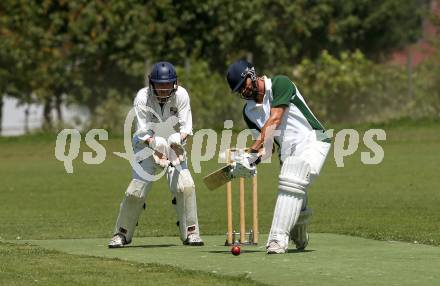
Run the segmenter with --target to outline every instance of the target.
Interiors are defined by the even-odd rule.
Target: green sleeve
[[[281,76],[276,76],[272,78],[272,88],[273,100],[271,104],[271,107],[276,107],[285,105],[289,105],[292,99],[293,99],[296,94],[296,89],[294,85],[291,81],[287,76],[279,75]]]

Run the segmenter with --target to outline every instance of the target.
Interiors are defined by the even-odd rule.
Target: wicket
[[[245,215],[245,178],[239,178],[239,217],[240,219],[239,223],[240,231],[236,232],[233,228],[232,196],[232,182],[228,182],[226,186],[227,200],[227,237],[225,245],[244,244],[258,244],[258,204],[257,181],[257,176],[252,177],[252,229],[246,234]],[[247,151],[244,149],[231,148],[231,149],[226,150],[226,157],[227,163],[231,163],[233,157],[238,153]],[[235,240],[237,235],[239,235],[239,240]],[[248,235],[248,239],[246,241],[246,235]]]

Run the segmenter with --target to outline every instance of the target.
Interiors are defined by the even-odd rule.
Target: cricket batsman
[[[244,158],[238,158],[232,172],[234,176],[251,176],[256,172],[255,167],[264,157],[273,154],[271,149],[273,140],[279,147],[279,153],[281,164],[281,170],[279,176],[278,191],[275,209],[266,248],[267,254],[281,254],[287,252],[289,240],[292,240],[298,250],[304,250],[308,243],[307,227],[311,213],[311,209],[307,208],[307,190],[312,181],[318,176],[323,165],[330,147],[330,139],[326,134],[324,128],[311,111],[296,86],[287,76],[279,75],[272,78],[257,75],[252,64],[244,60],[239,60],[229,66],[226,77],[231,90],[240,94],[241,98],[247,101],[242,111],[245,121],[250,128],[257,131],[259,135]]]
[[[159,170],[164,171],[168,182],[168,186],[173,198],[172,203],[176,210],[181,239],[184,245],[201,246],[205,244],[200,237],[197,213],[195,184],[187,166],[186,153],[184,147],[188,137],[192,134],[192,118],[189,95],[185,89],[178,85],[176,70],[170,62],[159,62],[153,65],[151,72],[148,76],[148,86],[139,90],[134,101],[134,109],[136,116],[136,131],[133,137],[133,145],[134,153],[138,154],[145,150],[153,150],[152,155],[145,158],[135,159],[146,173],[153,175]],[[117,218],[113,236],[108,244],[108,248],[118,248],[131,243],[135,228],[142,210],[145,206],[145,200],[152,187],[152,180],[144,177],[133,169],[132,174],[132,179],[128,186],[120,206],[119,214]],[[171,129],[167,133],[165,129]]]

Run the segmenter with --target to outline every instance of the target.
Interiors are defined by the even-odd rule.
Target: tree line
[[[313,62],[321,58],[323,49],[330,55],[337,57],[344,52],[360,52],[370,61],[384,60],[391,51],[417,40],[421,32],[422,16],[429,4],[429,0],[367,0],[363,1],[351,0],[299,0],[295,1],[281,0],[232,1],[228,0],[186,1],[138,1],[134,0],[84,1],[47,0],[43,1],[21,1],[5,0],[0,3],[0,96],[7,95],[18,98],[22,103],[43,103],[45,126],[52,128],[51,108],[56,107],[58,119],[62,121],[61,103],[78,103],[87,105],[94,115],[111,99],[123,101],[132,98],[134,93],[144,84],[146,71],[153,62],[166,59],[178,66],[180,77],[189,87],[200,124],[214,124],[226,117],[239,118],[239,111],[235,104],[224,99],[229,96],[224,76],[227,65],[238,58],[245,57],[251,60],[261,72],[276,73],[288,70],[306,60]]]

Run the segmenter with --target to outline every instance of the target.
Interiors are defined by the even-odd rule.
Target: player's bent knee
[[[191,175],[188,169],[185,169],[181,171],[179,175],[178,186],[178,192],[189,193],[195,192],[195,185]]]
[[[282,191],[294,193],[303,196],[306,194],[306,189],[310,183],[310,166],[307,162],[300,158],[293,156],[289,156],[283,163],[279,177],[279,190]]]
[[[139,200],[144,201],[146,196],[147,191],[148,183],[145,182],[137,179],[132,179],[125,193],[127,198],[131,198]]]

